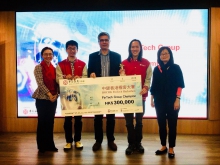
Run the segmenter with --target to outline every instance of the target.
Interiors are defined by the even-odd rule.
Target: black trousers
[[[74,138],[73,140],[72,131],[72,116],[66,116],[65,119],[64,123],[65,137],[67,143],[72,143],[74,139],[74,142],[80,141],[81,140],[82,124],[82,116],[74,116],[75,121],[74,124]]]
[[[95,138],[96,142],[102,143],[103,139],[103,115],[95,115],[94,122]],[[115,121],[115,114],[107,114],[106,117],[107,121],[106,126],[106,134],[108,142],[114,141],[115,139],[114,135]]]
[[[133,122],[134,114],[134,113],[128,113],[124,114],[126,122],[127,134],[128,132],[127,136],[127,139],[129,144],[137,144],[141,143],[143,136],[142,130],[143,126],[142,120],[143,118],[143,116],[145,112],[145,101],[143,101],[143,113],[135,113],[135,117],[136,123],[135,127]]]
[[[54,119],[55,114],[57,105],[57,101],[53,102],[52,102],[48,100],[40,99],[36,99],[36,103],[35,103],[37,110],[38,115],[37,134],[36,141],[37,139],[37,145],[38,149],[43,150],[44,150],[56,147],[55,146],[53,138]]]
[[[168,123],[168,129],[169,129],[168,133],[168,137],[169,147],[175,147],[176,143],[176,138],[177,122],[179,110],[174,110],[174,104],[161,103],[155,103],[155,107],[156,111],[158,124],[159,128],[159,133],[161,144],[162,146],[166,146],[167,138],[167,121]]]

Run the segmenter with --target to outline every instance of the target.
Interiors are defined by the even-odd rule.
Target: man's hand
[[[76,76],[73,77],[74,80],[78,79],[76,78],[81,78],[81,77],[76,75]]]
[[[68,75],[67,74],[65,78],[69,80],[72,80],[73,78],[73,76],[69,74]]]
[[[94,72],[90,74],[90,78],[96,78],[96,74]]]
[[[148,91],[145,87],[143,88],[142,88],[141,92],[140,90],[140,95],[146,94]]]

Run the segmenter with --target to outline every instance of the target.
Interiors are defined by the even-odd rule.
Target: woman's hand
[[[179,110],[180,108],[180,99],[178,98],[177,97],[174,103],[174,110]]]
[[[53,102],[57,100],[58,96],[58,94],[54,95],[50,95],[49,98],[51,102]]]

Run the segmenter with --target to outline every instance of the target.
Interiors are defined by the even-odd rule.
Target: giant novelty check
[[[81,115],[104,114],[129,113],[143,112],[142,103],[142,96],[139,94],[141,90],[141,78],[139,74],[134,76],[122,76],[108,77],[86,78],[80,78],[75,80],[71,80],[63,79],[59,81],[60,88],[61,112],[62,116],[76,116]]]

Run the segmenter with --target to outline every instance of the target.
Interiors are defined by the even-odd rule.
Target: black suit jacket
[[[88,70],[88,77],[90,77],[90,74],[94,72],[95,73],[97,77],[101,77],[101,58],[99,54],[99,51],[95,52],[89,55]],[[119,76],[119,73],[121,61],[121,55],[115,52],[111,51],[109,51],[110,67],[110,76]]]

